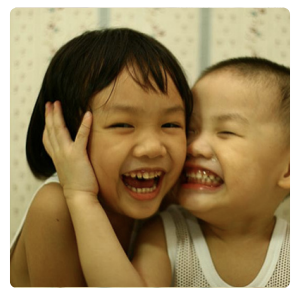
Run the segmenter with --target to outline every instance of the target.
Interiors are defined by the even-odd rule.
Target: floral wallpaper
[[[211,64],[227,58],[248,55],[265,57],[286,66],[290,66],[290,19],[289,10],[282,8],[111,8],[14,8],[11,12],[11,41],[10,46],[11,62],[10,135],[11,170],[10,201],[10,235],[13,237],[36,189],[42,183],[33,177],[26,162],[25,151],[25,140],[30,117],[45,71],[52,56],[65,42],[87,30],[92,30],[107,27],[130,27],[146,33],[156,38],[168,47],[175,55],[181,63],[187,75],[191,87],[202,70]],[[289,200],[286,200],[277,212],[289,221]]]

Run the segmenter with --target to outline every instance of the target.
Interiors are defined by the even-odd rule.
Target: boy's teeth
[[[196,172],[186,172],[186,176],[187,178],[196,179],[203,183],[205,182],[207,183],[211,183],[220,182],[221,180],[221,178],[217,176],[216,177],[213,173],[209,173],[208,171],[201,170],[203,171],[199,170]]]

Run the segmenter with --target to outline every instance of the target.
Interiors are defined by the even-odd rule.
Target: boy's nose
[[[134,148],[134,149],[133,153],[135,157],[141,157],[145,156],[149,158],[153,158],[165,156],[167,152],[167,150],[161,139],[158,135],[154,134],[149,134],[140,139],[138,143]]]
[[[187,155],[191,157],[197,158],[201,157],[207,159],[212,159],[210,158],[214,157],[214,152],[208,139],[208,138],[203,135],[198,135],[198,136],[193,139],[194,140],[189,141],[187,149]]]

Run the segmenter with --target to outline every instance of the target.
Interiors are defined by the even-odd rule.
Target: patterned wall
[[[26,162],[25,153],[25,143],[27,129],[30,117],[45,71],[52,56],[64,43],[84,31],[107,27],[130,27],[144,32],[156,38],[168,47],[180,61],[186,73],[191,86],[202,70],[209,65],[226,58],[249,55],[265,57],[279,63],[290,66],[290,23],[288,10],[281,8],[207,8],[203,9],[199,8],[16,8],[11,11],[11,106],[10,112],[11,126],[11,137],[10,146],[11,158],[10,215],[11,221],[10,232],[13,237],[35,190],[41,182],[35,179],[31,173]],[[279,211],[280,215],[289,220],[289,199],[281,207]]]

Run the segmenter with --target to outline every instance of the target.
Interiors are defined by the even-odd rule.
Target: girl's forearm
[[[133,266],[126,255],[109,221],[105,212],[96,197],[92,195],[88,198],[82,197],[87,195],[83,194],[68,200],[67,201],[75,231],[81,264],[87,284],[91,287],[124,287],[128,286],[133,287],[135,286],[140,287],[145,286],[145,283],[139,274]]]

